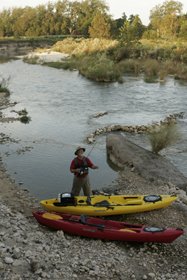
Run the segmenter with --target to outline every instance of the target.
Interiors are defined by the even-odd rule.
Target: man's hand
[[[95,165],[94,166],[93,164],[92,169],[98,169],[99,167]]]

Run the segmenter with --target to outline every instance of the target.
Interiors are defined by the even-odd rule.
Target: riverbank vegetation
[[[180,137],[180,133],[179,132],[176,123],[172,122],[171,122],[167,124],[163,124],[159,126],[157,126],[151,129],[148,134],[152,150],[153,153],[157,154],[162,150],[168,147],[177,142],[177,141]]]
[[[27,115],[29,114],[28,113],[26,109],[25,108],[23,109],[18,111],[14,110],[11,111],[15,113],[20,117],[18,118],[20,121],[21,122],[25,124],[29,123],[31,121],[31,117]]]
[[[175,40],[168,42],[164,40],[150,40],[144,39],[134,42],[128,42],[128,43],[115,40],[97,39],[74,39],[70,38],[56,43],[51,49],[52,50],[68,54],[69,56],[61,62],[49,62],[43,64],[53,67],[72,70],[77,69],[81,74],[90,79],[97,81],[111,82],[116,81],[121,82],[125,75],[141,75],[146,82],[164,82],[168,75],[172,75],[176,79],[187,80],[187,41]],[[33,57],[31,61],[33,64]]]
[[[76,69],[83,75],[88,78],[96,81],[109,82],[117,81],[122,82],[125,74],[143,75],[145,82],[163,82],[168,75],[172,75],[177,79],[187,80],[187,14],[183,13],[183,5],[178,1],[166,1],[161,4],[154,7],[150,12],[150,23],[146,27],[142,22],[139,15],[130,15],[128,19],[124,11],[121,17],[117,19],[113,19],[109,12],[109,8],[105,1],[101,0],[84,0],[80,2],[76,1],[63,0],[55,3],[50,2],[46,5],[40,5],[34,8],[29,7],[21,8],[13,8],[0,12],[0,36],[4,37],[11,36],[18,38],[36,36],[50,36],[59,37],[59,41],[53,45],[52,50],[64,53],[69,54],[69,58],[65,59],[61,62],[51,62],[46,64],[49,66],[73,70]],[[37,57],[30,59],[30,63],[38,63]],[[70,38],[64,39],[65,36]]]
[[[6,79],[2,77],[0,77],[0,92],[6,93],[7,96],[11,94],[10,93],[8,86],[10,78],[10,77]]]

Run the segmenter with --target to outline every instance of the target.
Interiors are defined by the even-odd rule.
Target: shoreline
[[[143,213],[127,215],[123,215],[120,219],[130,222],[148,224],[154,226],[167,226],[178,227],[180,223],[185,229],[185,234],[170,244],[158,244],[154,243],[148,244],[141,244],[122,242],[112,242],[82,238],[78,236],[71,236],[60,231],[53,231],[38,224],[32,215],[32,210],[39,208],[39,201],[31,196],[29,192],[16,186],[7,173],[1,160],[0,165],[0,218],[1,238],[0,247],[1,251],[0,258],[0,278],[4,280],[25,280],[52,279],[59,280],[63,278],[68,280],[73,279],[124,279],[120,277],[125,274],[125,279],[156,279],[160,280],[169,279],[178,279],[185,280],[187,275],[186,269],[187,261],[187,238],[186,234],[187,230],[187,209],[181,202],[177,202],[165,209]],[[120,186],[128,184],[127,193],[132,192],[132,185],[136,189],[136,184],[140,186],[145,185],[144,181],[137,181],[134,176],[128,177],[126,173],[132,174],[132,172],[126,170],[125,179],[121,177]]]
[[[69,57],[69,55],[64,53],[53,51],[49,49],[48,49],[44,51],[34,51],[27,54],[29,55],[25,55],[24,58],[31,60],[35,59],[37,63],[41,64],[51,62],[61,62],[67,58]]]

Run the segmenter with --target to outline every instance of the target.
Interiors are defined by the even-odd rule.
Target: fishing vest
[[[88,174],[89,170],[87,160],[87,159],[85,156],[82,160],[80,165],[80,163],[77,157],[75,158],[74,159],[75,169],[79,168],[81,170],[79,174],[77,175],[80,176]]]

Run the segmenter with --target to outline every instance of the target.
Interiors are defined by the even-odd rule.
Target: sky
[[[163,4],[164,0],[146,0],[142,1],[134,0],[105,0],[106,4],[108,5],[110,9],[109,11],[113,18],[120,18],[124,12],[128,18],[131,14],[135,15],[138,14],[143,24],[148,25],[149,21],[150,11],[153,8],[157,5]],[[19,7],[32,6],[32,7],[36,6],[40,4],[48,4],[49,0],[4,0],[0,0],[0,11],[5,8],[6,9],[12,7]],[[183,12],[187,14],[187,0],[177,0],[183,4]],[[58,1],[56,0],[50,0],[51,3],[55,2],[54,3]]]

